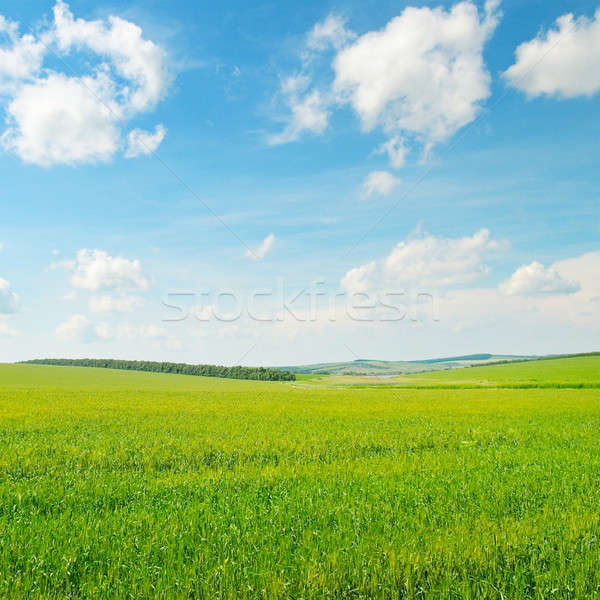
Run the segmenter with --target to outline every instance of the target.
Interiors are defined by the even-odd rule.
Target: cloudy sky
[[[471,2],[360,0],[289,2],[120,2],[5,0],[0,11],[0,164],[2,215],[0,222],[0,361],[38,357],[87,356],[236,364],[293,364],[361,358],[414,359],[477,352],[537,354],[598,350],[600,335],[600,5],[582,1],[492,0]]]

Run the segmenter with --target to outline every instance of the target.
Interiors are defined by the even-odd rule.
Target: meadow
[[[600,590],[600,357],[584,357],[406,376],[390,385],[369,385],[363,380],[345,385],[337,378],[301,378],[296,382],[247,381],[75,367],[0,364],[0,598],[294,598],[390,598],[599,598]],[[511,382],[533,385],[510,388]]]

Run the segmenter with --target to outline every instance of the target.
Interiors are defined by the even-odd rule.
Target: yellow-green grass
[[[422,373],[403,377],[407,381],[426,384],[433,383],[477,384],[490,385],[518,383],[536,385],[577,385],[594,384],[600,386],[600,354],[566,358],[557,358],[484,366],[471,367],[462,369]]]
[[[373,386],[396,388],[478,388],[482,387],[509,388],[600,388],[600,354],[565,358],[555,358],[516,362],[486,366],[479,366],[442,370],[390,377],[364,376],[305,376],[298,379],[299,383],[323,386],[352,386],[356,387]]]
[[[1,365],[0,370],[0,598],[597,598],[600,590],[600,391],[596,389],[363,389],[230,380],[80,368]]]

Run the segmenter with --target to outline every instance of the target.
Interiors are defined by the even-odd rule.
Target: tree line
[[[199,376],[266,381],[295,381],[296,377],[294,373],[273,368],[234,366],[230,367],[216,365],[176,363],[167,362],[139,361],[111,359],[60,359],[35,359],[22,362],[29,364],[35,364],[61,366],[77,366],[154,372],[180,374]]]

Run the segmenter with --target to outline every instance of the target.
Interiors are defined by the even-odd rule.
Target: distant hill
[[[442,358],[438,358],[416,361],[387,361],[360,359],[351,362],[329,363],[321,363],[308,365],[279,367],[283,370],[294,373],[334,375],[366,375],[382,377],[430,371],[454,369],[464,367],[501,362],[508,362],[540,358],[536,356],[498,355],[484,353]]]

